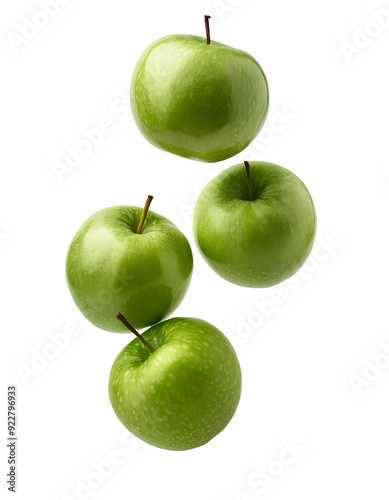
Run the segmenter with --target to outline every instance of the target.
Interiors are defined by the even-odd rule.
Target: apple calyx
[[[116,314],[116,319],[120,320],[126,328],[127,328],[145,345],[150,351],[152,353],[155,351],[152,347],[142,336],[126,319],[121,313]]]
[[[149,208],[152,200],[153,200],[153,196],[149,195],[146,201],[145,206],[143,211],[142,216],[137,229],[137,234],[142,234],[143,226],[146,219]]]
[[[252,182],[250,169],[250,165],[248,161],[244,161],[248,183],[249,191],[249,197],[251,202],[253,198],[252,187]]]
[[[212,17],[208,15],[205,15],[204,17],[206,32],[207,44],[209,45],[211,42],[210,34],[209,19]]]

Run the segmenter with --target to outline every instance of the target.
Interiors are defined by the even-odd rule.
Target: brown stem
[[[146,201],[145,206],[143,211],[142,216],[137,229],[137,234],[141,234],[143,229],[143,227],[151,202],[153,198],[153,196],[149,195]]]
[[[210,34],[209,19],[212,17],[208,15],[205,15],[204,18],[205,22],[206,32],[207,44],[210,44],[211,42]]]
[[[126,328],[127,327],[151,352],[154,352],[154,350],[151,346],[142,336],[126,319],[121,313],[116,314],[116,319],[120,320]]]
[[[250,200],[251,202],[253,197],[252,194],[252,181],[251,177],[250,166],[248,161],[244,161],[244,164],[246,169],[247,181],[248,179],[249,193]]]

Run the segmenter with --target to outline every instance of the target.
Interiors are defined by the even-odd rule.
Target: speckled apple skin
[[[239,403],[241,391],[241,369],[235,352],[229,341],[217,328],[202,320],[191,318],[174,318],[161,323],[141,334],[155,350],[152,354],[137,338],[124,348],[113,363],[109,380],[109,397],[115,413],[128,430],[144,441],[154,446],[170,450],[188,450],[205,444],[223,430],[231,420]]]
[[[142,54],[133,72],[130,94],[132,113],[139,130],[150,143],[159,148],[184,157],[205,162],[217,162],[235,155],[247,147],[258,134],[264,123],[268,111],[269,99],[268,85],[264,72],[258,63],[252,56],[245,52],[214,41],[207,45],[205,38],[187,35],[172,35],[160,39],[151,44]]]
[[[230,167],[214,178],[202,191],[195,206],[193,224],[195,241],[203,257],[212,269],[223,278],[237,285],[248,287],[268,287],[276,285],[290,277],[298,271],[308,257],[313,245],[316,231],[316,214],[313,202],[308,189],[300,179],[287,169],[271,163],[252,161],[250,165],[252,184],[252,199],[250,200],[247,175],[244,163]]]

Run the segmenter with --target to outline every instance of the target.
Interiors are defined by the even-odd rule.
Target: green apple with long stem
[[[257,61],[248,53],[211,40],[209,26],[209,16],[205,16],[207,38],[189,35],[173,35],[162,38],[151,44],[142,54],[133,72],[130,94],[132,113],[139,130],[150,143],[159,148],[184,157],[205,162],[215,162],[227,159],[245,149],[257,135],[263,126],[268,111],[269,97],[268,84],[264,73]]]
[[[172,222],[164,217],[148,210],[153,197],[149,196],[144,208],[129,206],[110,207],[99,211],[86,220],[74,237],[69,248],[66,260],[66,275],[69,288],[76,305],[88,320],[99,328],[114,332],[127,332],[126,328],[114,318],[118,310],[130,317],[135,328],[145,328],[166,318],[176,309],[183,299],[189,286],[193,268],[193,260],[191,248],[186,238]]]
[[[132,326],[120,312],[116,317],[131,331],[138,337],[126,346],[114,360],[109,379],[109,395],[112,406],[119,419],[129,431],[142,440],[157,447],[172,450],[186,450],[204,445],[222,431],[233,417],[239,402],[241,391],[241,369],[235,352],[229,341],[217,328],[202,320],[190,318],[176,318],[165,321],[140,334]]]
[[[313,245],[316,229],[316,215],[314,205],[308,189],[298,177],[288,170],[275,164],[257,161],[233,166],[227,169],[213,179],[200,194],[194,210],[194,237],[200,252],[205,260],[215,272],[225,279],[235,284],[248,287],[267,287],[275,285],[292,276],[303,264],[309,255]]]

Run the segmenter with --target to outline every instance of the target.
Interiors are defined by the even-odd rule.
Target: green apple
[[[172,450],[186,450],[200,446],[208,442],[225,428],[235,413],[241,395],[241,370],[235,351],[228,340],[217,328],[202,320],[190,318],[174,318],[163,322],[142,333],[142,338],[135,339],[124,348],[113,363],[109,380],[109,397],[115,413],[126,428],[136,436],[146,442],[157,447]],[[132,331],[140,337],[119,313],[117,317]]]
[[[208,31],[208,44],[205,38],[189,35],[172,35],[159,39],[146,48],[136,65],[132,78],[130,95],[132,112],[136,123],[141,132],[150,143],[159,148],[183,157],[206,162],[217,162],[235,155],[247,147],[261,130],[267,114],[269,101],[268,84],[264,73],[256,60],[246,52],[210,40]]]
[[[298,177],[288,170],[278,165],[257,161],[233,166],[216,176],[205,188],[200,195],[196,204],[194,214],[194,237],[201,254],[213,270],[225,279],[235,284],[248,287],[267,287],[275,285],[290,277],[300,268],[307,258],[313,245],[316,229],[316,217],[314,205],[308,189]]]
[[[144,328],[156,323],[169,316],[178,306],[186,294],[191,278],[193,266],[193,259],[190,245],[185,237],[174,224],[164,217],[148,210],[151,196],[144,209],[130,206],[117,206],[100,210],[85,221],[76,234],[69,248],[66,260],[66,275],[69,288],[75,302],[80,310],[89,321],[99,328],[114,332],[127,332],[126,328],[114,318],[118,310],[129,317],[136,328]]]

